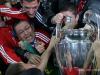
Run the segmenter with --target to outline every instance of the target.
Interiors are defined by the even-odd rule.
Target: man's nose
[[[24,34],[28,34],[28,33],[25,29]]]
[[[29,10],[29,14],[33,14],[35,9],[31,8]]]

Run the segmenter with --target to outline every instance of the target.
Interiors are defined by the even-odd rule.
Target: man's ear
[[[26,12],[24,9],[23,0],[21,0],[20,3],[21,7],[22,6],[21,10],[23,11],[21,12]]]
[[[23,0],[20,0],[20,4],[23,8]]]
[[[78,23],[79,18],[79,14],[77,14],[76,16],[76,20]]]

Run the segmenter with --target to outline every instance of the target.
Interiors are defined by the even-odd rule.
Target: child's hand
[[[37,41],[37,44],[36,42],[35,47],[39,53],[40,53],[44,52],[45,48],[45,44],[41,41]]]

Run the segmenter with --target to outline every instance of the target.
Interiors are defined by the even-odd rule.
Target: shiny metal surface
[[[91,46],[91,42],[89,38],[89,37],[91,34],[91,32],[86,30],[72,29],[66,29],[68,30],[64,30],[63,33],[62,31],[63,35],[60,42],[56,45],[55,49],[58,62],[58,63],[60,66],[61,67],[69,67],[69,65],[68,61],[69,62],[68,57],[65,56],[68,56],[68,52],[70,52],[72,63],[69,63],[73,65],[71,66],[73,67],[77,67],[82,68],[85,60],[87,56],[87,54]]]

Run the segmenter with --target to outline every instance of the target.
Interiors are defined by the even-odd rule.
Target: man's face
[[[68,18],[69,19],[70,17],[70,23],[72,26],[77,25],[78,21],[78,16],[74,15],[71,11],[67,11],[63,12],[63,13],[65,17],[65,21],[64,21],[66,25],[68,20],[66,19]]]
[[[36,0],[30,1],[32,2],[25,1],[23,0],[22,4],[23,8],[27,13],[29,17],[34,17],[36,13],[40,3]]]
[[[30,25],[28,22],[24,21],[20,22],[16,27],[15,25],[15,30],[17,34],[19,39],[21,40],[25,40],[29,42],[33,42],[34,38],[35,35],[34,30]]]

